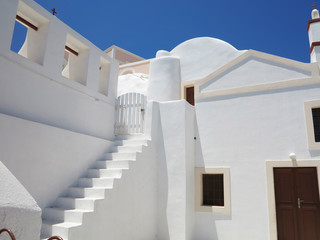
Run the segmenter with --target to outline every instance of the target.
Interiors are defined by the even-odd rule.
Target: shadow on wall
[[[216,220],[219,219],[220,220],[223,216],[229,219],[232,217],[230,215],[226,216],[224,215],[218,216],[218,218],[213,213],[205,212],[195,212],[195,222],[194,235],[193,239],[198,240],[218,240],[218,238],[216,226]],[[197,114],[195,117],[195,134],[196,138],[195,145],[195,167],[199,167],[203,168],[208,167],[214,167],[212,166],[206,166],[204,160],[204,159],[202,152],[201,139],[198,128]]]
[[[162,128],[161,119],[159,115],[159,105],[154,103],[153,108],[154,113],[158,116],[152,118],[158,120],[158,122],[152,124],[158,127],[152,129],[157,129],[157,136],[152,137],[152,139],[156,139],[156,142],[153,144],[156,146],[158,177],[157,175],[158,183],[157,182],[158,189],[158,220],[157,239],[165,239],[169,240],[170,238],[169,233],[169,229],[167,217],[167,213],[168,191],[168,182],[167,161],[164,149],[164,141],[162,133]]]

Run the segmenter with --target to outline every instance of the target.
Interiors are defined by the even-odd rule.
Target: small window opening
[[[79,54],[78,52],[67,46],[65,46],[64,57],[63,63],[62,66],[62,70],[64,70],[64,69],[67,65],[69,61],[70,54],[75,54],[73,55],[78,56]]]
[[[101,94],[108,95],[108,86],[110,71],[110,62],[108,62],[105,58],[101,57],[100,59],[99,74],[99,83],[98,90]]]
[[[19,54],[19,50],[20,51],[22,47],[25,42],[27,34],[28,28],[23,24],[20,21],[16,20],[15,23],[14,29],[13,36],[11,44],[11,51],[12,51]]]
[[[224,206],[224,191],[223,174],[204,174],[202,175],[203,185],[203,205],[206,206]]]
[[[195,105],[194,98],[194,86],[190,86],[192,87],[187,87],[185,90],[185,98],[187,102],[194,106]]]
[[[17,13],[16,18],[10,50],[32,61],[41,65],[43,64],[46,47],[46,41],[48,33],[49,20],[45,18],[41,15],[36,12],[32,9],[25,6],[23,2],[19,1],[19,8]]]
[[[65,46],[64,49],[64,53],[63,58],[61,63],[62,67],[62,76],[86,86],[87,84],[88,65],[89,53],[89,47],[84,44],[77,38],[67,33]]]
[[[314,132],[315,142],[320,142],[320,108],[313,108],[312,110],[313,124],[314,128]]]
[[[76,56],[80,55],[79,54],[77,51],[66,45],[65,47],[65,51],[69,52],[75,55]]]

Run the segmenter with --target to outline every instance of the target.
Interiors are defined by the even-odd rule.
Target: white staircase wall
[[[49,205],[69,186],[75,183],[78,178],[84,173],[95,160],[102,156],[105,151],[111,147],[113,143],[110,141],[81,134],[25,120],[0,114],[0,158],[4,163],[35,199],[40,207],[43,208]]]
[[[137,154],[137,159],[133,161],[129,161],[129,169],[122,170],[121,179],[114,179],[113,188],[107,191],[104,200],[95,200],[94,214],[86,214],[83,220],[82,227],[71,231],[70,240],[75,239],[90,239],[101,240],[106,239],[129,240],[157,240],[157,174],[156,161],[153,147],[151,145],[144,147],[142,152]]]
[[[109,152],[108,160],[103,157],[98,159],[78,180],[75,186],[67,189],[61,197],[57,198],[50,208],[45,208],[43,212],[43,221],[41,237],[43,239],[53,235],[59,235],[65,239],[71,240],[80,239],[93,239],[97,240],[110,239],[157,240],[157,213],[158,197],[157,162],[154,145],[141,135],[139,136],[121,136],[114,141],[115,146],[122,146],[118,152],[118,148],[110,148]],[[137,153],[134,148],[131,153],[135,156],[129,160],[126,152],[121,151],[126,146],[131,147],[135,145],[141,147]],[[114,158],[117,153],[121,158]]]
[[[153,109],[153,120],[149,119],[152,123],[151,133],[154,145],[156,145],[158,162],[157,168],[158,172],[158,238],[162,240],[177,239],[189,240],[193,239],[194,217],[194,118],[194,108],[184,100],[159,103],[155,103],[147,109]],[[158,121],[154,118],[159,118]]]

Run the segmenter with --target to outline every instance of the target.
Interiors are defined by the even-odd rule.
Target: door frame
[[[317,172],[318,188],[320,193],[320,183],[319,179],[320,173],[320,159],[313,159],[311,160],[286,160],[270,161],[266,161],[267,186],[268,205],[269,223],[269,239],[272,240],[277,240],[277,227],[276,212],[276,208],[274,188],[274,179],[273,168],[284,167],[315,167]]]

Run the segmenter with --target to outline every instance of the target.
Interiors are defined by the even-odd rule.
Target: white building
[[[59,235],[65,240],[85,239],[140,240],[241,240],[245,239],[274,240],[294,239],[301,240],[320,240],[319,168],[320,164],[320,93],[319,63],[320,59],[320,20],[318,10],[313,10],[308,26],[310,43],[311,63],[303,63],[251,50],[240,51],[223,41],[212,38],[197,38],[184,42],[171,51],[158,51],[156,58],[121,65],[115,60],[31,0],[0,0],[0,9],[0,171],[0,228],[10,228],[19,240],[46,239],[53,235]],[[18,54],[10,50],[16,19],[28,28],[26,40]],[[6,233],[1,233],[0,239],[9,239]],[[117,100],[117,91],[123,96]]]

